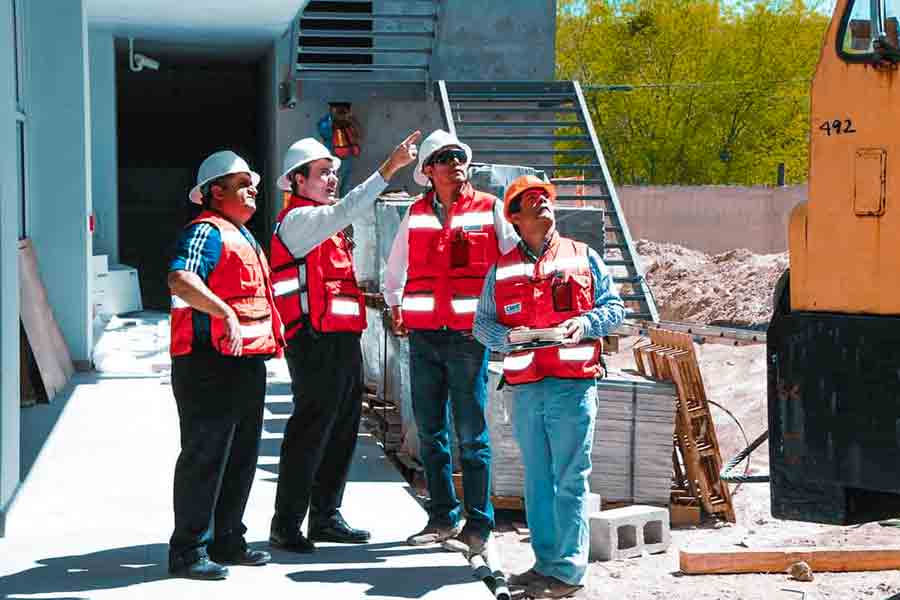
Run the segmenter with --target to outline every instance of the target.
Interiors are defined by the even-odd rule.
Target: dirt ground
[[[861,526],[841,527],[777,520],[770,515],[769,484],[744,484],[733,494],[738,523],[731,525],[706,523],[702,526],[672,531],[672,544],[667,553],[628,560],[591,563],[586,589],[578,597],[590,599],[745,600],[900,599],[900,572],[889,571],[866,573],[815,573],[813,582],[799,582],[782,573],[717,576],[688,576],[680,573],[678,563],[679,549],[688,547],[718,549],[780,547],[900,547],[900,530],[872,523]],[[640,240],[638,244],[663,319],[764,327],[770,316],[773,284],[787,265],[787,254],[759,256],[742,249],[712,256],[670,244],[658,244]],[[740,347],[706,344],[697,347],[708,397],[731,411],[751,440],[767,427],[765,347],[761,345]],[[524,571],[534,563],[526,531],[517,532],[513,523],[522,520],[521,514],[501,512],[498,523],[504,570],[511,573]],[[724,461],[745,447],[747,442],[732,418],[720,409],[712,408]],[[620,368],[633,367],[630,348],[639,338],[623,338],[620,353],[612,357],[611,365]],[[751,457],[751,472],[768,472],[768,444],[764,444]]]

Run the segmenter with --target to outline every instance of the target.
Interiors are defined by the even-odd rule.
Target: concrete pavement
[[[172,526],[172,473],[179,449],[176,407],[160,353],[147,351],[146,343],[139,356],[110,362],[106,372],[78,374],[69,389],[51,404],[23,410],[23,462],[32,463],[7,519],[6,537],[0,539],[0,598],[115,599],[250,598],[358,599],[426,598],[430,600],[493,597],[482,583],[475,581],[463,557],[434,547],[410,548],[402,540],[426,523],[426,514],[370,435],[361,434],[342,511],[350,524],[373,531],[372,543],[355,546],[320,543],[317,553],[304,556],[273,550],[273,562],[263,567],[231,567],[231,576],[226,581],[202,582],[169,577],[166,570],[167,542]],[[285,364],[271,360],[262,448],[256,478],[245,516],[250,545],[265,549],[274,500],[281,436],[292,406]],[[158,335],[160,327],[145,320],[128,327],[130,337]],[[51,432],[41,444],[41,430]]]

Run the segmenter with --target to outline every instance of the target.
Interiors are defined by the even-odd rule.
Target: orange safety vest
[[[251,243],[235,225],[217,213],[205,210],[186,226],[189,227],[197,223],[209,223],[219,231],[222,242],[221,254],[218,262],[208,277],[207,287],[234,310],[238,318],[242,336],[242,356],[271,356],[276,354],[284,344],[283,327],[280,316],[275,308],[269,268],[265,256],[257,244]],[[170,352],[173,357],[190,354],[195,346],[195,334],[193,325],[194,309],[183,299],[173,294],[171,298],[171,337]],[[210,316],[210,336],[213,349],[224,355],[231,354],[223,342],[227,332],[226,319]]]
[[[287,339],[291,339],[307,320],[316,332],[352,332],[361,333],[367,326],[365,299],[357,284],[353,265],[352,242],[342,231],[333,235],[301,258],[294,257],[280,237],[279,232],[284,216],[293,209],[308,206],[321,206],[316,202],[292,195],[288,205],[278,215],[271,245],[274,296],[276,305],[285,323]]]
[[[401,307],[404,323],[409,329],[434,330],[445,328],[463,331],[471,330],[478,299],[480,295],[486,273],[499,257],[498,241],[494,225],[494,205],[496,197],[475,190],[470,184],[466,184],[453,204],[442,226],[432,207],[433,189],[410,206],[408,222],[409,263]]]
[[[495,301],[498,322],[509,327],[526,326],[530,328],[545,328],[552,327],[592,309],[594,300],[593,278],[589,266],[587,245],[554,234],[547,249],[537,263],[531,263],[518,247],[500,258],[496,267]],[[573,346],[547,347],[514,352],[506,356],[503,364],[505,381],[510,384],[532,383],[548,377],[587,379],[601,375],[601,341],[589,340]]]
[[[346,126],[342,127],[334,125],[332,127],[332,145],[335,156],[342,158],[346,158],[350,156],[360,156],[360,148],[355,131],[352,126]]]

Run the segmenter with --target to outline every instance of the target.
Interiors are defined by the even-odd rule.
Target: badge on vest
[[[504,314],[509,315],[520,313],[522,309],[522,304],[518,302],[504,306]]]

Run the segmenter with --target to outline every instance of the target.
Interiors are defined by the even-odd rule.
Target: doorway
[[[264,137],[258,130],[260,123],[259,114],[260,64],[160,58],[160,70],[130,71],[127,52],[117,52],[118,171],[119,179],[119,244],[120,262],[138,269],[144,309],[168,310],[170,301],[166,275],[174,241],[194,212],[186,196],[196,182],[197,169],[204,158],[217,150],[230,149],[244,157],[265,182],[269,179],[264,172]],[[257,199],[257,212],[247,226],[262,244],[268,245],[267,200],[273,193],[261,185]]]

